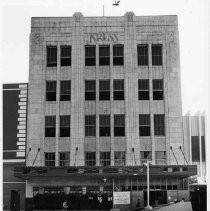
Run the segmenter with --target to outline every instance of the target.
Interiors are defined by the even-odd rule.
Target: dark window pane
[[[155,44],[157,45],[152,45],[152,65],[156,65],[158,66],[162,65],[162,45],[160,44]]]
[[[110,50],[109,46],[99,46],[99,65],[101,66],[110,65]]]
[[[96,50],[95,46],[87,46],[89,45],[85,46],[85,66],[95,66],[96,64]]]
[[[144,115],[139,115],[139,135],[142,136],[150,136],[150,117],[149,113],[148,115],[142,114]]]
[[[53,128],[45,128],[45,137],[55,137],[55,128],[51,127]]]
[[[110,115],[100,115],[99,118],[99,127],[100,125],[99,132],[99,136],[110,136]]]
[[[99,83],[99,100],[110,100],[110,81],[108,80],[100,80]]]
[[[47,46],[47,67],[52,67],[57,66],[57,46]]]
[[[86,80],[85,83],[85,100],[95,100],[96,98],[96,85],[95,80]]]
[[[61,46],[61,66],[71,66],[71,46]]]
[[[45,166],[55,166],[55,153],[50,153],[52,152],[48,153],[45,153]]]
[[[148,65],[148,45],[142,44],[143,45],[138,45],[137,49],[138,59],[138,65],[143,65],[141,66],[146,65]]]
[[[46,81],[46,101],[56,101],[56,81]]]
[[[56,117],[54,116],[45,116],[45,137],[55,137],[56,121]]]
[[[71,99],[71,81],[69,80],[65,81],[61,81],[60,88],[60,101],[70,101]]]
[[[88,115],[86,116],[85,117],[85,136],[95,136],[96,134],[96,116],[94,115]]]
[[[163,100],[163,80],[161,79],[154,79],[153,82],[153,100]]]
[[[59,154],[59,165],[62,166],[69,166],[70,165],[69,152],[62,152],[60,153]]]
[[[149,100],[149,80],[147,79],[139,79],[138,82],[138,96],[139,100]]]
[[[202,148],[201,146],[202,152],[202,162],[205,162],[206,160],[206,156],[205,143],[205,137],[203,136],[201,136],[201,144]]]
[[[120,65],[124,65],[124,54],[123,45],[114,45],[113,48],[113,65],[115,66]]]
[[[165,134],[165,119],[164,114],[158,114],[154,115],[154,135],[160,136],[164,136]]]
[[[96,164],[96,153],[94,152],[85,152],[85,165],[88,166],[95,166]]]
[[[125,136],[125,115],[114,115],[114,136]]]
[[[100,165],[103,166],[110,166],[111,161],[110,156],[110,152],[100,152]]]
[[[60,116],[60,137],[70,137],[70,116]]]
[[[124,80],[118,79],[114,80],[113,83],[114,92],[113,94],[114,100],[124,100]]]
[[[191,136],[191,143],[192,157],[192,162],[199,162],[200,160],[199,144],[199,137],[197,136]]]
[[[104,137],[105,136],[109,137],[110,135],[110,127],[100,127],[99,136]]]

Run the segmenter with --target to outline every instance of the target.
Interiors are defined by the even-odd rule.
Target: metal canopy
[[[14,176],[26,179],[34,177],[86,177],[88,176],[99,177],[103,176],[108,177],[126,177],[130,176],[141,177],[146,177],[146,168],[142,166],[109,166],[105,167],[97,166],[92,167],[82,166],[72,167],[74,166],[58,167],[48,167],[38,166],[34,167],[28,166],[14,167]],[[190,176],[197,175],[197,165],[155,165],[150,167],[150,177],[162,176],[167,177],[167,176],[185,178]]]

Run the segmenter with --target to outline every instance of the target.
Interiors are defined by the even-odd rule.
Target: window
[[[200,161],[200,153],[199,149],[200,151],[199,144],[199,137],[197,136],[191,136],[191,144],[192,158],[192,162],[196,162]]]
[[[61,46],[61,59],[60,63],[62,63],[59,65],[64,66],[71,66],[71,46]]]
[[[113,65],[115,66],[120,65],[124,65],[124,50],[123,45],[113,45]]]
[[[59,165],[62,166],[69,166],[70,165],[69,152],[60,152],[59,155]]]
[[[138,99],[141,100],[149,100],[149,80],[147,79],[139,79],[138,82]]]
[[[151,161],[152,159],[152,152],[150,151],[142,151],[140,152],[141,160],[141,164],[148,162],[146,161],[149,160]]]
[[[70,137],[70,116],[68,115],[69,116],[65,115],[67,116],[60,116],[60,137]]]
[[[114,165],[117,166],[125,166],[125,152],[123,151],[117,151],[115,152],[114,153]]]
[[[99,136],[110,136],[110,115],[100,115],[99,118],[99,128],[100,126],[99,132]]]
[[[122,79],[123,80],[119,79],[117,79],[113,81],[114,94],[113,92],[114,101],[115,100],[124,100],[124,80]]]
[[[121,115],[114,115],[114,136],[125,136],[125,115],[123,114]]]
[[[56,81],[46,81],[46,101],[56,101]]]
[[[65,80],[67,81],[61,81],[60,88],[60,101],[70,101],[71,99],[71,81],[69,80]]]
[[[50,153],[45,153],[45,166],[55,166],[55,153],[53,152],[48,152]]]
[[[201,136],[201,143],[202,157],[202,162],[205,162],[206,160],[206,156],[205,143],[205,136]]]
[[[86,45],[85,48],[85,66],[95,66],[96,64],[96,47],[94,46]]]
[[[100,166],[110,166],[110,160],[111,162],[110,157],[110,152],[100,152]]]
[[[165,125],[164,114],[158,114],[154,115],[154,135],[159,136],[164,136],[165,134]]]
[[[47,46],[47,67],[56,67],[57,65],[57,46]]]
[[[85,165],[88,166],[95,166],[96,164],[96,153],[94,152],[85,152]]]
[[[99,100],[110,100],[110,80],[100,80],[99,83]]]
[[[166,163],[166,152],[164,151],[156,151],[155,154],[155,161],[156,165],[165,165]]]
[[[153,100],[163,100],[163,80],[161,79],[154,79],[153,82]]]
[[[96,98],[96,84],[95,80],[86,80],[85,83],[85,100],[95,100]]]
[[[150,136],[150,115],[148,114],[143,114],[139,115],[139,136]]]
[[[45,137],[55,137],[56,129],[56,117],[54,116],[45,116]]]
[[[86,115],[85,118],[85,136],[95,136],[96,134],[96,116],[94,115]]]
[[[158,66],[162,65],[162,45],[160,44],[153,44],[152,47],[152,65],[156,65]]]
[[[101,66],[110,65],[110,48],[111,47],[107,46],[103,45],[105,46],[99,46],[99,65]]]
[[[148,45],[146,44],[142,44],[137,46],[138,61],[138,65],[140,66],[144,66],[148,65]]]

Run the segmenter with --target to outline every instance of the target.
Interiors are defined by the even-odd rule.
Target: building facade
[[[21,209],[22,211],[25,207],[25,180],[14,176],[14,168],[17,166],[21,166],[25,165],[25,158],[26,136],[26,130],[27,108],[27,83],[23,83],[19,84],[3,84],[3,210],[16,210]]]
[[[198,184],[206,184],[206,118],[205,114],[201,114],[199,113],[195,115],[186,114],[183,118],[184,139],[185,149],[185,153],[187,157],[188,162],[191,164],[197,165],[198,172],[197,176],[197,180]]]
[[[151,16],[139,17],[128,11],[123,17],[85,17],[80,13],[75,13],[73,17],[43,18],[32,18],[31,23],[30,46],[29,94],[28,108],[27,155],[26,168],[18,168],[14,171],[16,176],[27,179],[26,186],[26,209],[32,209],[32,204],[37,209],[59,209],[65,197],[68,202],[69,209],[107,209],[113,207],[113,200],[112,195],[114,191],[128,191],[131,195],[131,203],[126,206],[135,207],[138,201],[142,207],[146,199],[146,172],[142,165],[149,159],[152,163],[151,172],[151,187],[152,203],[167,203],[167,196],[174,198],[188,197],[187,190],[187,177],[196,173],[195,166],[186,166],[185,160],[179,148],[184,146],[182,114],[178,27],[177,16]],[[41,201],[48,199],[56,194],[57,204],[43,205]],[[129,210],[125,205],[124,210]],[[160,197],[157,198],[157,191]]]

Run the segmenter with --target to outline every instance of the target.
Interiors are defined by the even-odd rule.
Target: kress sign
[[[86,34],[85,38],[85,42],[86,44],[90,44],[107,41],[108,42],[117,43],[119,39],[119,37],[118,33],[112,33],[101,32],[97,33],[92,33]]]

